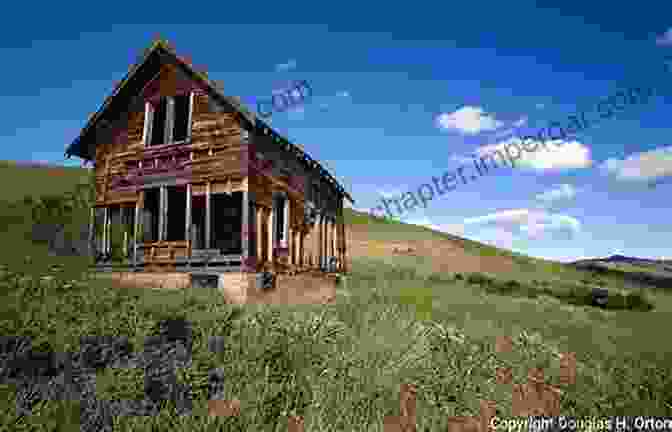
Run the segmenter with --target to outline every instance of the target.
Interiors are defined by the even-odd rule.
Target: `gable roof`
[[[129,101],[135,99],[145,85],[155,77],[162,65],[167,63],[175,65],[191,79],[201,86],[214,100],[240,114],[244,122],[249,130],[254,130],[256,134],[270,135],[274,141],[292,150],[300,160],[317,170],[337,191],[341,195],[345,197],[354,204],[352,197],[322,165],[311,157],[300,147],[290,142],[274,130],[243,105],[239,98],[224,95],[223,91],[217,83],[208,79],[205,73],[196,71],[186,60],[177,55],[169,44],[162,40],[157,40],[148,48],[144,52],[140,59],[129,70],[125,77],[105,100],[97,112],[90,116],[80,134],[68,147],[65,152],[65,158],[75,156],[90,161],[95,159],[96,131],[100,126],[104,127],[110,124],[109,116],[114,120],[121,118],[121,114],[128,113]]]

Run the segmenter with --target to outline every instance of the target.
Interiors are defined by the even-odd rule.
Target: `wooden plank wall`
[[[316,268],[330,246],[326,242],[335,232],[337,255],[341,259],[341,250],[345,248],[345,234],[342,225],[328,231],[321,223],[309,227],[304,221],[305,200],[315,201],[312,184],[318,184],[321,209],[336,219],[342,210],[342,200],[316,171],[300,164],[292,153],[281,148],[267,136],[254,136],[250,147],[242,138],[242,120],[237,112],[214,111],[207,94],[196,88],[194,94],[190,144],[143,147],[144,111],[129,112],[116,122],[108,133],[100,135],[103,140],[96,146],[96,181],[97,205],[120,203],[132,204],[138,202],[141,189],[132,185],[119,186],[122,179],[155,179],[151,181],[169,183],[179,177],[193,184],[193,194],[197,195],[208,181],[212,191],[242,191],[245,176],[248,180],[247,188],[255,204],[254,224],[256,230],[268,231],[268,221],[273,191],[285,191],[288,195],[290,210],[289,235],[290,261],[293,265]],[[262,172],[250,168],[258,151],[267,160],[284,162]],[[257,244],[250,254],[256,257],[258,263],[267,261],[268,253],[258,256],[268,238]],[[279,168],[285,166],[291,173],[291,180]],[[175,87],[184,90],[188,85],[178,83]],[[176,73],[168,67],[162,74]],[[260,220],[264,227],[256,226]],[[155,97],[152,92],[145,97]],[[258,208],[262,214],[255,214]]]

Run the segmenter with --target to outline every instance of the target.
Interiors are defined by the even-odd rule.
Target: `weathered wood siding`
[[[289,239],[290,255],[305,266],[315,267],[319,264],[320,258],[329,255],[331,243],[327,242],[331,235],[336,234],[335,244],[337,250],[342,250],[345,241],[343,228],[338,226],[342,216],[343,199],[320,174],[318,170],[307,166],[299,160],[294,153],[273,140],[271,136],[255,135],[248,151],[250,160],[248,166],[250,177],[250,190],[257,205],[270,208],[272,204],[272,195],[274,191],[283,191],[287,193],[290,204],[290,212]],[[321,213],[332,220],[336,220],[337,227],[328,229],[319,223],[312,225],[304,224],[304,218],[306,201],[311,201]],[[337,251],[336,256],[342,257]]]
[[[157,77],[146,86],[140,97],[140,102],[128,106],[136,110],[127,112],[105,132],[100,134],[96,149],[97,205],[120,201],[136,201],[139,189],[169,184],[202,183],[207,181],[227,183],[232,180],[240,183],[243,160],[241,153],[241,120],[236,112],[219,109],[214,110],[207,94],[194,83],[170,66],[165,66]],[[194,92],[191,121],[191,139],[188,143],[160,145],[145,147],[143,141],[145,114],[144,110],[145,102],[155,103],[160,96],[172,96]]]

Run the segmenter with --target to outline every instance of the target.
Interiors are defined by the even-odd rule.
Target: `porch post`
[[[190,260],[191,256],[190,252],[192,248],[191,239],[191,230],[192,220],[191,222],[192,214],[192,186],[190,182],[186,186],[186,199],[185,222],[185,239],[187,242],[187,259]]]
[[[304,252],[303,247],[304,239],[306,238],[306,234],[303,232],[303,228],[302,227],[299,231],[299,267],[303,267],[303,256]]]
[[[165,241],[165,227],[166,223],[165,218],[166,214],[165,210],[166,206],[166,187],[162,185],[159,189],[159,200],[158,223],[158,241]]]
[[[296,266],[299,265],[301,249],[300,242],[300,230],[297,226],[293,230],[293,243],[292,264]]]
[[[104,207],[103,230],[103,253],[107,254],[108,252],[108,245],[109,237],[108,233],[109,225],[109,207],[105,206],[107,207]]]
[[[340,225],[342,244],[342,269],[340,269],[344,272],[347,272],[347,235],[345,226],[343,218],[341,216],[341,221]]]
[[[323,269],[326,265],[327,259],[327,231],[326,226],[327,222],[326,215],[321,219],[321,247],[322,255],[321,266]]]
[[[134,231],[133,240],[133,267],[137,266],[138,242],[139,244],[140,230],[141,205],[142,196],[143,192],[141,192],[136,203],[134,213],[134,222],[133,233]]]
[[[325,221],[326,240],[325,249],[326,250],[325,265],[328,265],[330,257],[331,257],[331,229],[330,231],[331,224],[330,217],[328,217]]]
[[[316,235],[315,236],[316,242],[315,253],[316,262],[315,264],[317,268],[321,267],[322,257],[322,250],[321,246],[322,238],[322,233],[321,229],[322,223],[322,216],[320,212],[316,217],[316,221],[314,229]]]
[[[331,247],[331,253],[333,257],[337,257],[337,228],[336,219],[332,220],[331,231],[332,238]]]
[[[168,236],[168,204],[169,206],[168,199],[168,190],[167,186],[163,186],[164,191],[164,195],[163,214],[163,241],[167,240]]]
[[[210,249],[211,231],[211,183],[209,180],[206,184],[206,201],[205,206],[206,204],[205,213],[205,242],[204,249]]]
[[[89,256],[95,258],[95,247],[94,243],[95,235],[95,205],[92,205],[90,212],[90,218],[89,227],[88,240],[89,244],[88,246]]]
[[[327,240],[326,245],[327,256],[325,261],[325,265],[329,266],[329,261],[332,255],[331,248],[332,237],[331,226],[331,216],[329,216],[326,221],[325,223],[326,237]]]
[[[251,228],[250,207],[249,194],[246,185],[242,191],[241,232],[241,260],[243,264],[249,262],[249,258],[251,254],[250,247],[250,236],[252,235]],[[243,271],[247,270],[245,264],[243,266]]]
[[[263,209],[257,205],[255,206],[255,210],[257,221],[256,227],[257,245],[257,254],[258,264],[262,264],[265,260],[265,258],[263,255]]]
[[[282,210],[283,214],[284,226],[282,227],[283,231],[283,237],[285,241],[285,245],[284,245],[287,249],[288,256],[287,257],[287,261],[289,265],[293,264],[292,261],[293,248],[291,236],[292,234],[290,227],[291,223],[290,218],[291,214],[290,203],[290,198],[288,194],[285,194],[284,199],[284,205]]]
[[[273,204],[268,212],[268,222],[267,220],[268,232],[267,236],[268,238],[268,262],[273,264],[273,259],[274,253],[273,255],[274,243],[274,231],[273,226],[274,220],[274,206]]]

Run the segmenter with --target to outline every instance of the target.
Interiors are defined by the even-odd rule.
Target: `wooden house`
[[[94,163],[96,183],[96,201],[91,217],[91,241],[96,270],[124,272],[135,278],[165,285],[170,278],[185,286],[196,276],[213,275],[235,297],[242,301],[262,271],[292,275],[307,271],[319,274],[345,272],[346,245],[343,218],[344,199],[354,200],[323,166],[244,107],[238,98],[224,95],[223,87],[198,71],[166,42],[158,41],[148,48],[95,114],[90,117],[81,133],[66,150],[66,157],[75,156]]]

